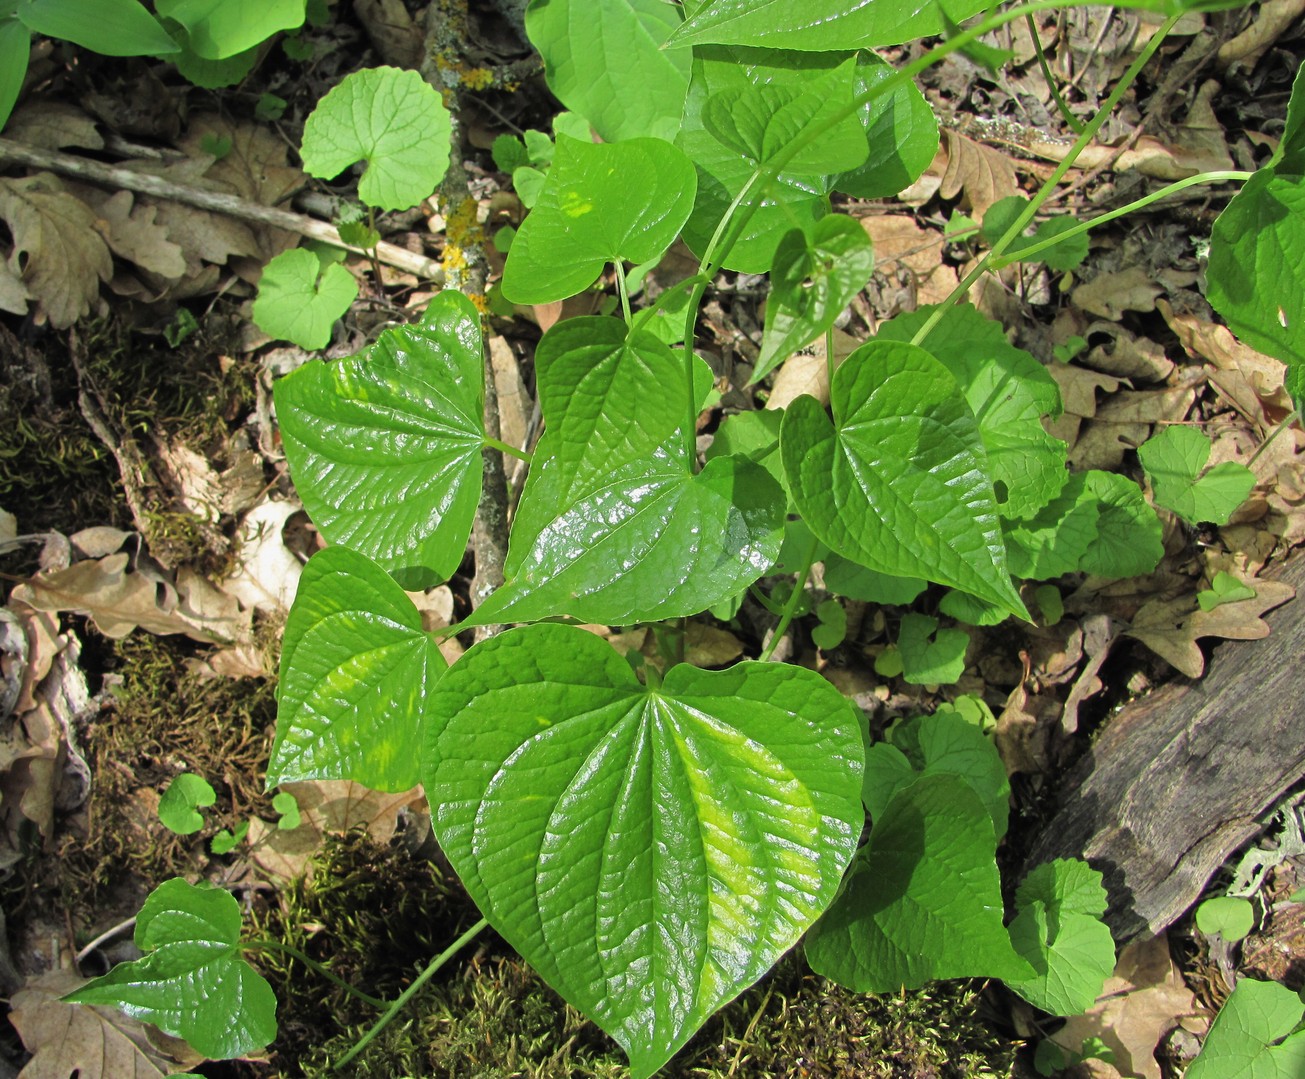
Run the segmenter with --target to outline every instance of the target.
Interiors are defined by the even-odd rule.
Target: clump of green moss
[[[925,990],[880,997],[852,993],[811,974],[796,952],[781,962],[773,972],[710,1020],[661,1074],[669,1079],[744,1079],[748,1077],[857,1077],[861,1079],[981,1079],[1009,1075],[1017,1045],[992,1032],[978,1018],[979,987],[972,983],[943,983]],[[492,933],[453,959],[348,1069],[357,1079],[467,1079],[615,1079],[629,1075],[624,1055],[592,1022],[570,1007]],[[275,936],[305,950],[366,991],[390,998],[477,916],[447,868],[415,860],[398,848],[380,848],[361,834],[329,841],[309,883],[292,888],[264,927]],[[378,1014],[292,961],[269,955],[263,965],[281,1000],[282,1034],[273,1049],[282,1075],[324,1079],[367,1030]]]

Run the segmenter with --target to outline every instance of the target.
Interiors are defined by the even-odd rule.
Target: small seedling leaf
[[[762,346],[751,381],[760,381],[787,357],[825,333],[870,278],[875,263],[869,235],[858,222],[844,215],[829,215],[814,224],[809,235],[798,229],[791,230],[777,247],[771,275],[771,293],[767,302]]]
[[[408,588],[426,587],[453,574],[463,555],[481,492],[484,370],[479,311],[460,293],[445,290],[432,301],[419,325],[386,329],[372,346],[338,363],[310,362],[275,384],[275,399],[285,448],[298,493],[317,526],[330,542],[350,546],[398,575]]]
[[[511,174],[515,169],[530,164],[530,159],[525,144],[520,137],[505,133],[497,136],[492,144],[491,152],[496,168],[503,173]]]
[[[121,964],[64,998],[68,1002],[116,1007],[134,1019],[155,1024],[166,1033],[184,1039],[194,1050],[214,1060],[239,1057],[269,1044],[276,1037],[276,1001],[270,985],[240,956],[241,910],[235,897],[208,884],[192,885],[178,878],[164,882],[148,896],[135,921],[135,943],[146,955],[138,960]]]
[[[231,852],[244,840],[250,830],[250,822],[246,820],[241,822],[234,831],[224,829],[215,834],[210,841],[210,850],[212,854],[220,856]]]
[[[835,373],[832,392],[833,423],[813,397],[801,396],[787,408],[781,432],[781,453],[793,498],[807,523],[826,546],[847,558],[894,577],[923,577],[977,594],[1024,618],[1027,614],[1007,575],[987,457],[975,418],[948,369],[922,349],[905,343],[877,340],[856,350]]]
[[[440,94],[416,72],[383,67],[358,71],[347,76],[319,102],[305,124],[301,154],[305,171],[314,176],[329,180],[360,160],[367,164],[358,188],[360,198],[368,205],[388,210],[406,210],[430,195],[447,170],[450,157],[451,120]]]
[[[1305,1072],[1305,1032],[1290,1033],[1302,1021],[1302,1004],[1299,996],[1283,985],[1242,977],[1225,1003],[1206,1037],[1202,1051],[1185,1072],[1185,1079],[1296,1079]]]
[[[1210,589],[1198,592],[1197,599],[1201,610],[1210,611],[1224,604],[1255,598],[1257,594],[1255,590],[1227,572],[1219,571],[1212,580]]]
[[[353,780],[377,791],[394,792],[410,789],[419,781],[418,758],[425,703],[447,666],[433,638],[423,630],[420,614],[402,589],[376,564],[345,547],[332,547],[318,553],[306,565],[284,631],[280,669],[277,730],[267,771],[267,785],[306,779]],[[279,812],[289,816],[292,807],[275,805]]]
[[[449,672],[435,695],[423,777],[439,842],[479,907],[503,936],[550,984],[625,1047],[637,1079],[647,1079],[716,1009],[758,978],[794,943],[832,899],[865,820],[859,797],[863,748],[858,722],[846,700],[814,672],[790,666],[744,662],[720,673],[676,665],[655,691],[640,684],[624,659],[601,639],[574,627],[545,624],[510,630],[473,647]]]
[[[1092,1006],[1115,967],[1115,945],[1109,929],[1100,919],[1108,904],[1100,874],[1079,860],[1058,860],[1035,868],[1017,890],[1016,904],[1019,912],[1009,927],[1012,945],[1034,967],[1034,977],[1007,981],[1008,986],[1036,1006],[1055,1015],[1074,1015]]]
[[[279,830],[293,830],[299,827],[302,821],[301,813],[297,800],[294,795],[287,791],[282,791],[273,796],[272,802],[274,810],[280,815],[277,824]]]
[[[115,56],[160,56],[178,53],[178,45],[138,0],[17,0],[17,18],[30,32],[73,42],[102,55]]]
[[[857,854],[840,895],[806,938],[806,956],[813,970],[857,992],[893,993],[939,979],[976,976],[1016,979],[1029,975],[1029,965],[1015,953],[1002,923],[1003,907],[995,853],[996,841],[988,808],[965,780],[952,774],[925,775],[897,791],[875,823],[866,846]]]
[[[693,164],[677,148],[661,140],[641,138],[613,144],[592,144],[559,135],[556,154],[532,210],[520,228],[506,262],[502,284],[504,295],[515,303],[538,304],[564,299],[586,289],[609,263],[628,261],[636,264],[656,259],[673,242],[692,209],[696,180]]]
[[[680,9],[661,0],[554,0],[530,5],[526,13],[527,35],[544,60],[546,81],[555,95],[570,109],[582,115],[606,143],[646,136],[672,141],[678,129],[689,78],[690,54],[687,49],[662,49],[667,36],[681,23]]]
[[[1248,899],[1238,896],[1221,896],[1206,900],[1197,907],[1195,918],[1197,926],[1207,937],[1217,934],[1225,941],[1232,943],[1238,942],[1248,935],[1254,926],[1255,919],[1253,906]]]
[[[278,254],[265,267],[259,283],[259,292],[253,306],[253,318],[261,330],[273,337],[291,341],[305,349],[323,349],[330,343],[333,325],[349,308],[358,295],[358,283],[346,268],[337,264],[324,267],[313,252],[299,247]]]
[[[1139,458],[1151,482],[1156,504],[1171,510],[1190,523],[1226,524],[1235,510],[1246,500],[1255,484],[1254,474],[1238,462],[1226,461],[1201,474],[1211,453],[1210,442],[1198,429],[1172,424],[1138,448]]]
[[[936,619],[923,615],[909,613],[903,616],[898,642],[903,664],[903,677],[908,683],[920,685],[942,685],[955,683],[964,672],[966,651],[969,645],[969,636],[964,630],[956,628],[940,628]]]
[[[820,623],[812,629],[812,640],[818,648],[828,651],[838,647],[846,639],[847,627],[846,611],[836,599],[827,599],[817,607],[816,614]]]
[[[180,835],[194,834],[204,828],[204,817],[196,810],[214,805],[216,800],[214,788],[201,776],[191,773],[182,773],[173,779],[160,798],[158,806],[159,821],[171,831]]]
[[[251,49],[279,31],[297,28],[303,24],[305,17],[305,0],[156,0],[155,8],[161,17],[174,19],[185,27],[189,36],[190,46],[201,57],[213,60],[222,60]]]

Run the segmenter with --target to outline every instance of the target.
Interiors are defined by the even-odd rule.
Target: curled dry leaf
[[[892,278],[900,267],[909,270],[915,281],[915,303],[920,304],[941,303],[958,284],[955,268],[943,263],[944,238],[940,231],[920,227],[912,216],[899,214],[865,216],[860,222],[872,240],[876,273]]]
[[[1117,322],[1125,311],[1149,312],[1156,309],[1156,300],[1166,289],[1155,282],[1144,266],[1131,266],[1122,271],[1100,273],[1091,280],[1075,288],[1071,295],[1072,302],[1083,310],[1112,322]]]
[[[939,193],[945,198],[953,198],[959,193],[975,214],[980,216],[994,203],[1002,199],[1020,193],[1014,162],[1007,155],[996,149],[975,141],[956,131],[945,131],[947,163]]]

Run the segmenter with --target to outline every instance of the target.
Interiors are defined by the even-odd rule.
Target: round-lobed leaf
[[[240,956],[241,910],[233,896],[206,883],[194,886],[181,879],[165,881],[148,896],[136,919],[135,942],[146,955],[141,959],[121,964],[64,998],[67,1002],[116,1007],[134,1019],[156,1025],[166,1033],[185,1040],[194,1050],[212,1059],[237,1058],[267,1045],[276,1037],[276,999],[269,984]]]
[[[1211,452],[1210,440],[1197,429],[1173,424],[1163,429],[1138,448],[1139,459],[1151,483],[1156,504],[1172,511],[1193,525],[1205,522],[1223,525],[1246,499],[1255,485],[1255,476],[1246,466],[1234,461],[1225,461],[1202,474]]]
[[[316,525],[330,542],[352,547],[397,575],[407,587],[425,587],[452,574],[463,556],[480,496],[482,476],[484,366],[479,313],[465,296],[448,290],[435,297],[419,325],[386,329],[372,347],[337,363],[310,362],[275,385],[275,401],[286,453],[298,492]]]
[[[191,48],[201,57],[212,60],[226,59],[251,49],[279,31],[297,28],[305,22],[306,0],[155,0],[156,10],[161,17],[174,19],[187,29]]]
[[[833,898],[864,821],[859,799],[863,747],[857,720],[846,700],[813,672],[789,666],[745,662],[720,673],[675,666],[658,690],[640,685],[625,660],[604,642],[579,628],[544,624],[509,631],[475,646],[451,670],[433,697],[437,723],[429,729],[423,779],[441,846],[488,920],[554,988],[624,1045],[638,1079],[654,1073],[709,1015],[764,973],[799,937]]]
[[[657,259],[677,237],[692,208],[697,184],[693,166],[681,151],[660,139],[638,138],[612,144],[591,144],[558,134],[554,160],[532,210],[515,236],[504,270],[502,286],[504,296],[516,304],[538,304],[564,299],[585,290],[609,263],[626,261],[638,264]]]
[[[1305,1070],[1305,1031],[1292,1031],[1302,1020],[1301,998],[1285,985],[1242,977],[1220,1011],[1204,1041],[1201,1052],[1185,1072],[1185,1079],[1297,1079]]]
[[[415,72],[383,67],[352,72],[320,100],[305,124],[301,154],[306,173],[328,180],[360,160],[367,163],[357,191],[365,204],[387,210],[407,210],[429,196],[446,173],[450,158],[451,119],[439,93]]]
[[[781,432],[781,451],[792,497],[812,530],[832,550],[860,564],[892,576],[925,578],[970,592],[1024,618],[1029,617],[1008,575],[987,458],[973,414],[948,370],[924,350],[906,343],[876,340],[856,350],[835,373],[832,390],[833,423],[813,397],[801,396],[787,408]]]
[[[259,293],[253,304],[253,318],[258,327],[272,337],[291,341],[303,348],[313,350],[324,349],[330,342],[333,325],[349,308],[358,295],[358,285],[352,274],[336,262],[324,267],[315,253],[302,248],[295,248],[281,253],[268,262],[259,283]]]
[[[267,771],[267,786],[295,780],[316,779],[353,780],[376,791],[405,791],[419,782],[418,756],[428,696],[448,666],[433,638],[423,630],[420,613],[400,587],[376,564],[347,548],[330,547],[314,556],[305,567],[284,631],[280,669],[277,730]]]
[[[1196,909],[1196,922],[1200,931],[1208,937],[1217,934],[1224,940],[1231,943],[1239,941],[1246,937],[1255,925],[1254,907],[1248,899],[1238,896],[1219,896],[1204,901]]]
[[[546,79],[551,90],[566,107],[584,116],[606,143],[644,136],[672,141],[678,129],[689,77],[690,55],[687,49],[662,49],[665,39],[681,23],[680,9],[661,0],[533,0],[525,14],[527,34],[544,61]]]
[[[200,831],[204,825],[204,817],[196,810],[214,805],[216,801],[216,793],[206,779],[194,773],[183,773],[175,777],[159,799],[158,814],[160,822],[171,831],[180,835],[189,835]]]

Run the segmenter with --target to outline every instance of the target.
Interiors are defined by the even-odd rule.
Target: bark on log
[[[1103,873],[1111,902],[1105,918],[1118,941],[1161,931],[1184,913],[1231,854],[1260,831],[1262,817],[1305,772],[1305,555],[1290,560],[1277,577],[1296,588],[1297,597],[1265,617],[1272,631],[1264,640],[1225,642],[1216,649],[1203,680],[1180,680],[1125,708],[1111,719],[1086,755],[1071,771],[1059,811],[1040,835],[1025,863],[1026,870],[1059,857],[1081,857]]]

